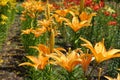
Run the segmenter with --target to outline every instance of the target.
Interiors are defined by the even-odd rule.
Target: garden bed
[[[0,58],[1,62],[0,60],[0,80],[24,80],[23,76],[26,75],[22,72],[24,72],[24,68],[23,67],[19,67],[18,64],[20,64],[20,61],[21,63],[23,57],[25,53],[24,49],[22,48],[22,44],[20,38],[20,24],[19,17],[18,14],[15,18],[15,21],[11,26],[9,30],[7,38],[4,42],[2,46],[2,50],[0,52],[1,57]]]
[[[111,51],[110,57],[106,55],[110,54],[105,52],[115,48],[118,49],[120,48],[120,25],[118,22],[120,21],[119,10],[120,6],[114,2],[110,2],[114,5],[106,4],[113,7],[105,7],[100,3],[96,2],[95,6],[93,2],[89,7],[84,9],[84,7],[82,4],[77,6],[80,10],[77,10],[76,6],[74,8],[73,3],[67,4],[65,1],[64,4],[57,2],[60,4],[58,5],[54,3],[54,8],[48,3],[42,3],[37,0],[32,3],[29,0],[25,2],[24,1],[22,6],[18,4],[17,9],[19,14],[16,14],[14,23],[10,27],[8,31],[7,30],[8,34],[6,39],[2,45],[2,49],[0,51],[0,79],[3,80],[80,80],[99,80],[108,80],[103,76],[108,76],[115,77],[119,71],[115,70],[120,67],[119,63],[120,59],[119,58],[111,59],[114,55],[111,56],[114,52]],[[85,24],[80,28],[78,28],[81,24]],[[28,65],[27,67],[23,67],[23,65]],[[30,59],[30,60],[26,60],[26,57]],[[31,60],[35,64],[30,63]],[[92,57],[95,57],[94,62]],[[65,11],[64,8],[68,8]],[[92,47],[96,45],[96,48]],[[56,48],[58,47],[64,47],[62,48]],[[75,2],[76,5],[79,3]],[[26,61],[29,63],[24,63]],[[32,4],[36,3],[36,5]],[[116,50],[116,52],[120,52]],[[116,57],[120,57],[119,55]],[[117,11],[113,10],[116,9]]]

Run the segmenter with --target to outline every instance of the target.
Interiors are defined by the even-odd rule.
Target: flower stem
[[[80,0],[80,15],[83,10],[84,10],[84,6],[85,0]]]

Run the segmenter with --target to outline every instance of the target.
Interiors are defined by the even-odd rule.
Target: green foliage
[[[35,68],[27,67],[26,68],[30,71],[25,74],[27,74],[25,80],[86,80],[88,79],[84,78],[83,72],[81,68],[79,67],[81,66],[77,66],[73,71],[74,72],[69,72],[62,68],[58,66],[48,65],[43,69],[45,70],[36,70]],[[30,75],[32,76],[29,76]]]
[[[43,45],[46,41],[46,34],[44,34],[41,36],[37,38],[31,33],[29,34],[25,34],[21,35],[22,39],[22,42],[25,49],[27,53],[31,55],[32,54],[33,56],[35,52],[36,54],[36,50],[29,48],[31,46],[35,46],[40,43],[43,43]],[[36,18],[32,19],[31,17],[27,16],[26,15],[26,20],[21,22],[22,26],[21,24],[21,31],[24,30],[32,28],[34,29],[38,27],[36,23],[37,23],[37,22]]]
[[[111,26],[109,27],[113,28],[113,32],[112,30],[108,33],[110,33],[113,38],[112,39],[111,41],[109,39],[109,43],[110,41],[111,43],[111,47],[113,47],[119,49],[120,49],[120,26],[119,28],[120,24],[116,25],[118,26]],[[119,58],[115,58],[115,59],[110,60],[110,62],[108,66],[107,74],[113,77],[117,75],[118,72],[117,69],[120,68],[120,59]],[[119,4],[118,2],[116,6],[114,6],[112,5],[113,8],[118,10],[116,10],[118,14],[118,17],[116,18],[117,22],[120,22],[120,16],[119,12],[120,12],[119,8],[117,8]],[[115,35],[113,36],[112,35],[113,33]],[[118,1],[116,0],[115,0],[113,1]],[[109,44],[108,42],[107,44]]]
[[[120,67],[120,62],[119,64],[120,60],[119,58],[115,58],[117,59],[112,59],[109,64],[108,66],[108,70],[106,70],[107,72],[105,73],[112,77],[116,76],[118,73],[117,69]]]
[[[22,13],[23,9],[21,6],[21,3],[19,2],[16,7],[16,13],[20,15]]]

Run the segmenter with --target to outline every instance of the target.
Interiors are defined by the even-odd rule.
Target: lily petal
[[[26,66],[24,65],[29,66],[31,66],[35,68],[36,70],[38,66],[37,64],[33,64],[29,62],[25,62],[18,65],[21,66]]]

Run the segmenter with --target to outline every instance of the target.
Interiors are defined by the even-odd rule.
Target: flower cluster
[[[31,28],[24,30],[22,30],[22,34],[28,34],[32,33],[36,36],[34,37],[38,37],[42,34],[48,31],[50,31],[51,27],[50,28],[51,24],[57,26],[55,25],[61,24],[59,25],[63,24],[70,27],[74,32],[76,32],[80,30],[81,28],[93,25],[91,23],[92,17],[96,16],[96,13],[87,13],[86,11],[79,14],[79,10],[77,11],[73,11],[77,8],[70,9],[56,10],[50,10],[49,14],[48,12],[46,12],[46,11],[52,8],[51,7],[50,5],[52,4],[47,4],[47,3],[43,5],[43,2],[39,1],[31,0],[33,1],[27,1],[22,4],[22,6],[24,9],[22,13],[21,18],[23,21],[27,19],[25,19],[26,15],[30,16],[32,18],[36,18],[37,20],[37,28],[33,28],[33,25]],[[40,18],[39,14],[41,14],[41,15],[44,13],[41,13],[42,11],[46,13],[45,14],[46,15],[42,15],[46,18],[44,19],[41,18],[39,21],[39,16]],[[57,27],[53,27],[56,33],[57,35]],[[66,16],[69,15],[73,18],[71,18],[72,20],[72,21]],[[50,8],[48,9],[47,10],[47,5]],[[32,5],[34,4],[36,3],[36,5]],[[32,22],[31,24],[33,24]]]
[[[33,0],[29,0],[25,2],[22,4],[22,7],[26,10],[22,11],[22,15],[21,19],[24,20],[25,20],[25,15],[27,15],[31,17],[31,18],[35,18],[37,14],[38,13],[42,12],[44,9],[44,3],[40,1]],[[31,14],[31,12],[32,12],[32,13]]]
[[[28,62],[21,63],[20,66],[26,65],[35,67],[35,68],[40,70],[44,70],[47,65],[50,65],[59,66],[66,70],[68,73],[72,73],[74,69],[79,65],[82,69],[84,73],[84,77],[86,77],[89,79],[90,76],[92,71],[87,71],[89,70],[89,66],[93,61],[96,63],[95,67],[105,61],[113,58],[120,57],[120,49],[113,49],[107,50],[104,43],[104,39],[93,46],[91,42],[86,39],[82,38],[80,38],[80,40],[84,41],[85,43],[81,45],[81,47],[86,47],[86,48],[91,51],[83,52],[85,51],[79,48],[80,46],[74,47],[75,48],[70,48],[66,47],[69,49],[59,47],[60,45],[56,45],[57,37],[61,36],[64,38],[63,41],[62,46],[63,45],[67,43],[71,43],[69,41],[71,40],[71,42],[73,45],[79,44],[79,38],[83,33],[84,35],[84,29],[89,30],[84,27],[87,27],[91,29],[90,33],[96,33],[93,36],[100,33],[100,29],[101,31],[103,30],[101,27],[97,26],[99,30],[98,32],[93,30],[97,30],[96,27],[97,18],[96,19],[97,14],[99,16],[102,12],[102,15],[107,16],[111,15],[113,19],[117,19],[117,15],[114,11],[114,10],[109,7],[105,6],[104,0],[101,0],[97,2],[92,0],[65,0],[59,3],[59,5],[49,3],[49,0],[46,1],[48,2],[44,2],[36,0],[29,0],[22,3],[23,10],[22,13],[21,18],[23,25],[22,35],[25,40],[31,39],[31,41],[26,41],[28,48],[33,48],[38,50],[38,56],[25,56],[32,61],[32,63]],[[37,40],[40,42],[34,42],[38,44],[40,45],[32,44],[35,46],[28,46],[28,44],[35,43],[33,42]],[[112,21],[107,24],[109,25],[116,25],[117,23],[113,21]],[[93,17],[95,17],[94,20],[96,20],[94,23],[93,21]],[[87,38],[88,33],[85,35]],[[83,29],[81,33],[80,30]],[[90,39],[93,40],[94,43],[94,39]],[[87,32],[90,32],[89,31],[85,31]],[[109,35],[109,34],[110,33],[106,34]],[[99,37],[98,34],[97,37]],[[58,41],[60,40],[59,38]]]
[[[105,6],[104,0],[99,0],[99,2],[96,2],[92,0],[85,0],[85,6],[92,8],[94,11],[98,11],[99,10]]]
[[[14,8],[16,4],[16,0],[1,0],[0,3],[0,24],[4,25],[5,24],[6,24],[8,20],[8,16],[10,15],[6,14],[6,11],[8,13],[12,13],[9,11],[13,9],[11,8]]]
[[[0,6],[6,6],[9,1],[10,0],[1,0],[0,2]]]
[[[6,15],[2,14],[1,15],[1,22],[0,23],[2,24],[6,24],[6,22],[8,19],[8,17]]]
[[[89,41],[83,38],[80,38],[81,40],[85,42],[86,43],[81,45],[84,46],[91,50],[92,53],[85,53],[80,49],[78,48],[74,50],[69,49],[68,53],[64,48],[54,48],[52,52],[50,50],[51,47],[48,47],[42,44],[40,44],[37,46],[31,46],[31,48],[37,49],[39,53],[38,56],[39,57],[29,56],[25,56],[29,59],[34,63],[26,62],[19,64],[19,66],[23,66],[26,65],[35,67],[37,69],[44,69],[45,66],[49,64],[56,65],[58,65],[62,67],[69,72],[72,72],[78,64],[79,65],[80,65],[85,73],[87,72],[90,62],[91,64],[94,59],[97,63],[98,64],[102,63],[104,61],[108,60],[112,58],[120,57],[120,49],[112,49],[107,51],[104,45],[104,40],[103,40],[100,42],[96,43],[94,47],[93,46]],[[110,79],[109,77],[105,76],[106,78]]]

